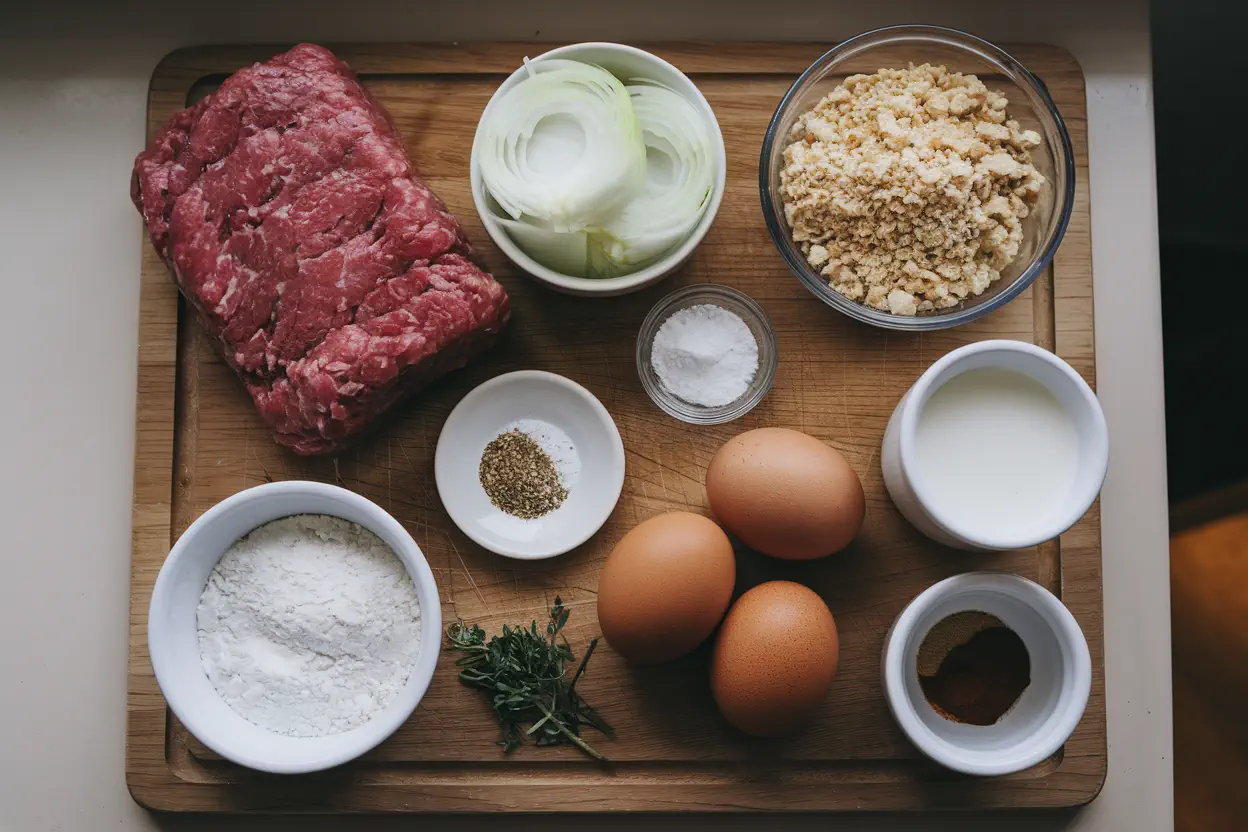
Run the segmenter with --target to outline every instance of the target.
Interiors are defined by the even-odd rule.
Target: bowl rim
[[[440,652],[442,635],[442,610],[436,579],[420,547],[398,520],[372,501],[358,493],[334,485],[308,480],[289,480],[266,483],[239,491],[210,507],[187,527],[170,551],[157,576],[148,608],[147,643],[152,670],[166,703],[191,734],[210,749],[238,765],[273,774],[303,774],[329,769],[353,760],[383,743],[409,719],[432,683]],[[404,686],[395,697],[399,699],[412,686],[411,704],[389,713],[389,705],[366,723],[348,731],[319,737],[289,737],[271,732],[285,740],[314,742],[345,737],[367,726],[377,726],[356,742],[342,742],[343,747],[333,752],[309,756],[297,763],[276,763],[245,749],[220,740],[210,720],[203,720],[183,695],[182,683],[163,684],[160,678],[176,679],[176,668],[167,663],[169,647],[161,646],[163,636],[161,614],[171,603],[168,597],[179,570],[194,557],[193,550],[206,529],[244,504],[268,498],[274,494],[313,495],[351,504],[370,518],[370,522],[357,524],[375,533],[380,526],[400,545],[391,548],[413,581],[420,606],[421,624],[420,651]],[[319,511],[309,512],[337,516],[332,511]],[[212,567],[224,554],[224,549],[216,557]]]
[[[459,401],[447,417],[440,431],[434,457],[435,486],[443,506],[455,526],[473,541],[487,550],[511,559],[532,561],[549,559],[563,554],[583,544],[602,528],[618,504],[626,477],[626,458],[622,438],[611,414],[594,394],[578,383],[561,375],[541,370],[519,370],[498,375],[476,386]],[[462,513],[456,500],[447,498],[443,491],[442,470],[451,463],[450,452],[445,449],[444,440],[453,430],[455,423],[472,406],[473,401],[490,394],[495,388],[512,383],[529,383],[534,381],[551,384],[567,389],[582,400],[596,420],[603,428],[618,464],[611,484],[612,500],[603,502],[603,507],[586,532],[567,545],[562,545],[534,554],[518,550],[481,536],[469,517]]]
[[[699,88],[681,69],[653,53],[630,45],[604,41],[588,41],[559,46],[528,60],[533,63],[553,58],[570,57],[581,51],[599,50],[620,52],[666,67],[685,80],[693,94],[692,103],[707,115],[712,129],[712,146],[715,157],[715,179],[710,200],[698,224],[684,241],[659,260],[642,269],[623,276],[607,278],[587,278],[564,275],[537,262],[516,245],[486,205],[485,190],[478,163],[477,144],[484,117],[500,94],[525,69],[523,65],[514,70],[495,90],[478,120],[470,152],[470,188],[475,208],[489,238],[514,265],[527,275],[560,290],[580,295],[611,296],[635,291],[658,281],[680,267],[692,254],[710,229],[721,205],[726,188],[727,162],[726,148],[717,116]]]
[[[678,288],[665,295],[651,307],[638,329],[634,353],[639,380],[653,403],[670,416],[686,424],[710,426],[732,422],[748,414],[764,400],[774,385],[779,363],[779,348],[778,337],[769,318],[758,302],[748,294],[729,286],[713,283],[692,283]],[[753,394],[717,408],[708,408],[687,403],[666,391],[658,381],[650,382],[648,375],[653,373],[646,365],[645,355],[658,329],[673,312],[673,307],[688,298],[702,295],[711,303],[717,298],[729,298],[741,304],[758,323],[767,343],[767,358],[763,360],[764,344],[759,344],[760,359],[756,377],[762,377],[763,382]],[[696,414],[695,409],[704,410],[705,414]]]
[[[827,305],[858,321],[881,328],[902,331],[931,331],[950,328],[974,321],[994,311],[1020,295],[1049,267],[1064,237],[1072,217],[1076,187],[1076,175],[1073,145],[1064,121],[1045,84],[1010,54],[987,40],[955,28],[922,24],[904,24],[873,29],[842,41],[819,57],[794,81],[777,106],[765,132],[759,158],[759,190],[765,222],[774,245],[789,269],[812,294]],[[829,287],[794,250],[776,206],[771,199],[768,159],[781,131],[780,117],[807,81],[826,69],[825,64],[847,51],[925,35],[935,35],[955,41],[963,40],[1017,74],[1041,100],[1052,118],[1060,141],[1059,155],[1066,183],[1061,199],[1058,222],[1053,233],[1029,266],[1006,287],[988,300],[970,307],[959,305],[942,314],[903,316],[879,311],[847,298]]]
[[[899,727],[921,752],[939,764],[961,773],[982,776],[997,776],[1021,771],[1039,763],[1058,751],[1069,738],[1082,718],[1090,697],[1092,669],[1090,652],[1085,635],[1071,612],[1055,595],[1030,579],[1012,573],[984,570],[958,574],[939,581],[914,597],[897,617],[886,635],[882,665],[883,686],[888,707]],[[906,645],[919,622],[932,607],[947,598],[971,590],[1004,594],[1031,607],[1051,628],[1063,659],[1069,661],[1072,673],[1071,683],[1054,705],[1055,718],[1042,723],[1043,730],[1028,736],[1031,752],[1008,756],[1000,751],[1002,759],[994,762],[981,759],[985,752],[965,752],[947,739],[939,736],[921,720],[906,690],[904,676],[907,669]]]

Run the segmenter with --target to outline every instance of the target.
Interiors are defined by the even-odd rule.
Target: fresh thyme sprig
[[[457,662],[461,683],[488,693],[503,734],[499,744],[509,753],[520,745],[524,736],[531,736],[537,745],[574,744],[597,760],[607,759],[581,737],[581,727],[589,726],[608,736],[613,736],[613,729],[576,692],[575,687],[596,647],[597,639],[591,641],[574,674],[568,679],[566,666],[576,660],[562,631],[570,614],[556,595],[543,636],[534,620],[529,627],[504,625],[502,634],[487,639],[484,629],[458,620],[447,628],[448,649],[464,654]]]

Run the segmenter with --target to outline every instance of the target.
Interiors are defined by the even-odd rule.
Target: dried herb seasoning
[[[482,486],[494,506],[511,515],[524,519],[532,519],[543,516],[559,507],[568,496],[552,457],[531,437],[517,428],[498,436],[485,447],[479,467],[479,478]]]

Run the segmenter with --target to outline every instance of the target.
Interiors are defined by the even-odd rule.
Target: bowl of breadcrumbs
[[[1017,296],[1050,264],[1068,224],[1074,200],[1074,160],[1068,133],[1045,86],[1006,52],[969,34],[938,27],[900,25],[856,36],[829,51],[803,73],[783,98],[769,126],[760,158],[760,193],[770,234],[791,271],[822,301],[863,322],[891,329],[924,330],[952,327],[982,317]]]

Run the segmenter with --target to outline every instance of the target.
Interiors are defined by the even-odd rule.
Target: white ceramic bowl
[[[882,670],[886,700],[898,725],[921,752],[950,769],[973,775],[1002,775],[1024,770],[1053,755],[1071,735],[1085,711],[1091,687],[1091,660],[1086,640],[1074,617],[1057,598],[1037,584],[1019,576],[992,572],[972,572],[945,579],[918,595],[896,619],[885,641]],[[920,686],[917,668],[918,649],[932,626],[949,615],[970,610],[992,614],[1021,637],[1027,649],[1031,665],[1031,682],[1015,705],[993,726],[962,725],[944,718],[930,706]]]
[[[701,220],[687,239],[657,262],[630,274],[615,278],[595,279],[564,275],[539,263],[522,251],[511,239],[490,208],[478,164],[475,139],[470,161],[470,179],[474,202],[485,229],[493,241],[513,263],[536,280],[564,293],[587,296],[614,296],[636,291],[659,281],[677,269],[689,258],[712,224],[723,197],[726,178],[726,155],[721,131],[713,111],[696,85],[675,66],[653,54],[627,45],[603,42],[588,42],[559,47],[531,59],[531,63],[554,58],[569,59],[596,64],[621,79],[640,77],[664,84],[688,99],[703,115],[712,140],[716,161],[715,178],[711,199]],[[482,119],[499,96],[523,79],[524,68],[520,67],[502,83],[487,105]]]
[[[586,389],[563,376],[541,371],[518,371],[495,377],[472,390],[451,412],[440,435],[435,455],[435,477],[440,498],[452,520],[469,538],[490,551],[512,558],[530,560],[547,558],[562,554],[584,542],[606,522],[621,495],[625,472],[624,446],[617,428],[606,408]],[[580,462],[580,474],[568,484],[568,496],[559,508],[542,517],[525,520],[507,514],[492,504],[479,480],[480,461],[486,445],[516,422],[525,419],[540,420],[560,429],[575,446]]]
[[[886,429],[881,454],[883,477],[892,501],[911,524],[932,539],[949,546],[974,551],[989,551],[1025,548],[1055,538],[1076,523],[1096,500],[1107,473],[1109,448],[1108,431],[1104,415],[1094,392],[1072,367],[1053,353],[1031,344],[1008,340],[991,340],[966,345],[943,356],[919,377],[895,408]],[[1074,423],[1078,444],[1078,463],[1073,484],[1057,505],[1037,509],[1036,524],[1015,534],[1007,535],[941,514],[926,495],[943,484],[929,482],[916,472],[915,454],[916,428],[924,406],[939,387],[964,372],[983,368],[998,368],[1019,372],[1042,384],[1057,398]]]
[[[350,761],[380,744],[408,719],[430,685],[440,649],[442,634],[441,606],[432,571],[414,540],[394,518],[367,498],[335,486],[303,480],[269,483],[237,493],[209,509],[189,526],[173,547],[155,582],[148,618],[148,643],[154,674],[170,707],[191,733],[213,751],[238,764],[270,773],[295,774],[326,769]],[[232,543],[266,522],[296,514],[326,514],[349,520],[373,532],[397,554],[410,574],[418,595],[422,622],[420,651],[407,683],[387,707],[372,720],[349,731],[322,737],[290,737],[266,730],[237,715],[218,694],[202,668],[196,622],[197,605],[208,578],[222,554]]]

